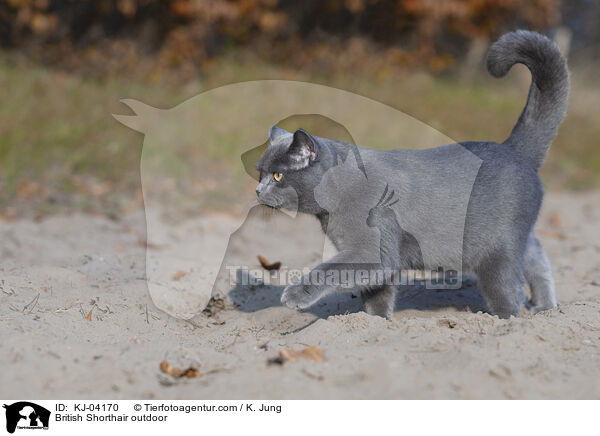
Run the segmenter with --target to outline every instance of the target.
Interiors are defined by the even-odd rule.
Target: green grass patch
[[[172,107],[204,90],[244,80],[273,79],[288,79],[314,82],[347,90],[381,101],[423,121],[455,140],[502,140],[507,137],[525,101],[528,84],[518,73],[501,80],[494,80],[482,74],[467,78],[457,74],[440,76],[419,72],[381,79],[359,75],[334,77],[321,74],[293,71],[282,67],[228,57],[216,62],[194,82],[184,84],[171,82],[151,83],[139,81],[133,77],[98,80],[32,65],[20,65],[5,56],[0,59],[0,87],[3,91],[3,102],[0,106],[0,207],[11,206],[21,196],[28,202],[41,193],[48,201],[63,203],[72,208],[94,209],[94,201],[69,200],[89,189],[101,192],[101,207],[105,206],[113,192],[133,198],[139,189],[139,162],[142,143],[142,135],[121,125],[112,118],[111,113],[127,113],[127,109],[118,102],[122,98],[134,98],[160,108]],[[600,188],[600,155],[597,151],[600,88],[591,77],[579,75],[574,67],[573,84],[569,113],[552,148],[548,161],[541,174],[547,187],[580,188]],[[237,144],[224,143],[210,154],[219,172],[228,171],[217,164],[219,160],[226,160],[239,150]],[[186,174],[177,162],[167,162],[174,174]],[[231,174],[232,183],[241,183],[241,174]],[[106,183],[110,189],[96,188]],[[28,184],[38,188],[22,188]]]

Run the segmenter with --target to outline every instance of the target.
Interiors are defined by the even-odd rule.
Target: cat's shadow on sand
[[[430,311],[436,311],[450,307],[463,312],[469,310],[473,312],[486,311],[485,303],[473,279],[467,279],[460,290],[443,290],[427,289],[421,285],[414,285],[400,291],[396,299],[395,312],[411,310]],[[280,298],[284,287],[268,284],[241,284],[240,273],[238,271],[238,284],[228,292],[229,297],[238,310],[248,313],[256,312],[271,307],[281,306]],[[349,313],[354,313],[362,311],[362,302],[359,294],[355,292],[344,292],[327,296],[320,300],[313,306],[303,311],[311,313],[320,318],[326,318],[330,316]]]

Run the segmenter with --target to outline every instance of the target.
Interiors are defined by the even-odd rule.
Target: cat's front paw
[[[313,285],[296,284],[285,287],[281,299],[281,303],[286,306],[293,309],[304,309],[309,307],[315,303],[319,298],[318,291]]]

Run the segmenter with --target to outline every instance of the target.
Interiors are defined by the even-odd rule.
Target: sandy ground
[[[553,263],[559,303],[558,309],[503,321],[487,313],[474,285],[455,291],[416,291],[399,297],[395,317],[390,321],[360,313],[360,299],[349,293],[331,296],[306,313],[295,312],[279,305],[280,288],[273,286],[230,286],[222,279],[215,294],[223,298],[224,309],[213,305],[213,310],[186,321],[170,317],[153,306],[145,282],[145,224],[143,212],[134,213],[116,221],[88,215],[56,216],[38,223],[24,220],[0,223],[0,398],[195,398],[322,398],[600,398],[600,246],[598,223],[600,219],[600,193],[572,194],[549,193],[537,229]],[[291,265],[318,261],[319,232],[315,221],[274,219],[267,224],[274,231],[271,239],[250,226],[238,234],[228,249],[229,260],[257,266],[256,254]],[[283,346],[299,349],[313,345],[324,349],[325,362],[298,361],[267,365]],[[161,372],[158,364],[165,359],[176,366],[198,365],[200,377],[176,379]],[[196,221],[202,226],[215,217]]]

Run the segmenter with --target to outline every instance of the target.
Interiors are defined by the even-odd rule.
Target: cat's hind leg
[[[518,260],[504,254],[499,254],[490,257],[479,265],[476,272],[481,293],[484,298],[491,313],[502,318],[508,318],[512,315],[519,316],[522,307],[526,300],[524,289],[525,280],[522,266],[519,258]]]
[[[395,286],[390,284],[391,285],[385,285],[381,287],[361,291],[361,295],[365,312],[371,315],[380,316],[390,320],[393,316],[397,291]]]
[[[531,299],[528,303],[527,306],[531,313],[534,314],[540,311],[552,309],[557,306],[554,282],[550,262],[542,246],[532,232],[529,237],[524,262],[524,271],[526,280],[529,285],[531,292]]]

